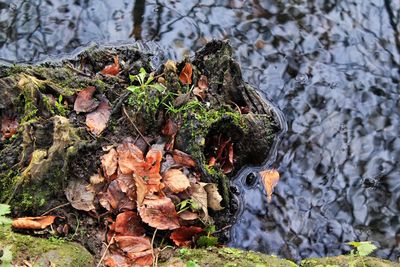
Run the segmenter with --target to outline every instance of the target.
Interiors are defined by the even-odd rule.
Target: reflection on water
[[[32,62],[72,51],[91,42],[116,43],[136,39],[156,41],[169,52],[169,57],[179,59],[195,50],[212,38],[230,40],[248,81],[257,87],[283,111],[289,127],[277,149],[277,156],[269,163],[281,172],[282,178],[275,190],[272,203],[266,204],[260,184],[246,185],[244,176],[238,178],[237,183],[243,190],[243,211],[233,229],[231,245],[277,254],[296,259],[313,256],[336,255],[346,250],[345,242],[355,240],[372,240],[379,244],[379,256],[395,260],[400,256],[400,165],[400,96],[399,73],[400,57],[400,2],[387,0],[320,0],[316,1],[294,0],[254,0],[250,1],[228,0],[185,1],[169,0],[132,1],[124,0],[48,0],[12,1],[0,1],[0,58],[7,62]]]

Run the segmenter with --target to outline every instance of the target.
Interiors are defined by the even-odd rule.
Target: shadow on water
[[[134,38],[146,41],[155,41],[168,52],[168,58],[180,59],[196,50],[212,38],[229,40],[235,49],[235,56],[242,66],[245,78],[281,109],[287,121],[287,131],[267,165],[278,168],[282,179],[275,189],[272,203],[267,204],[261,185],[256,179],[242,175],[235,182],[242,190],[243,206],[237,222],[232,231],[231,245],[280,255],[296,259],[313,256],[336,255],[348,250],[345,242],[355,240],[370,240],[376,242],[380,249],[377,253],[381,257],[396,260],[400,255],[400,164],[400,96],[400,36],[400,2],[385,0],[320,0],[316,1],[296,0],[254,0],[250,1],[228,0],[177,1],[171,0],[128,1],[84,0],[12,0],[0,2],[0,57],[3,62],[33,62],[70,53],[92,42],[107,43],[128,42]]]

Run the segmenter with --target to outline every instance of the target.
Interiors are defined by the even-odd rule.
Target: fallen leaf
[[[131,259],[135,265],[136,264],[142,266],[152,265],[153,259],[153,252],[150,241],[147,237],[127,236],[115,236],[115,240],[118,247],[124,252],[125,252],[129,259]]]
[[[223,208],[220,204],[220,203],[222,200],[222,198],[218,191],[217,185],[213,183],[209,183],[204,186],[204,188],[207,193],[207,203],[208,207],[215,211],[218,211],[223,209]]]
[[[232,171],[234,166],[233,165],[233,160],[234,154],[233,149],[233,145],[230,141],[227,145],[228,154],[228,158],[224,161],[222,168],[224,173],[226,174],[231,172]]]
[[[194,220],[198,219],[198,214],[187,210],[186,210],[182,212],[181,212],[178,214],[180,218],[181,219],[186,221],[190,220]]]
[[[131,174],[136,170],[145,166],[145,164],[142,151],[136,146],[134,144],[130,143],[124,143],[119,145],[118,145],[117,149],[118,155],[118,163],[120,171],[124,174]]]
[[[192,191],[192,193],[191,198],[193,202],[192,207],[196,208],[197,210],[201,210],[203,213],[202,219],[205,221],[209,222],[212,220],[211,219],[208,214],[208,204],[207,193],[204,188],[205,184],[203,183],[200,184],[196,183],[191,185]]]
[[[183,191],[189,187],[190,187],[190,183],[189,180],[185,174],[181,171],[177,169],[169,169],[163,176],[163,182],[165,183],[166,187],[170,189],[173,193],[178,193]]]
[[[118,155],[117,151],[113,148],[111,149],[110,149],[108,153],[101,156],[101,162],[104,174],[105,174],[105,176],[109,178],[110,177],[116,172],[118,165]]]
[[[96,90],[97,89],[93,86],[89,86],[83,90],[79,92],[78,91],[77,97],[74,103],[74,109],[77,113],[84,112],[90,112],[94,110],[98,107],[99,103],[94,97],[93,99],[93,95]]]
[[[66,198],[75,209],[87,211],[95,210],[95,207],[93,203],[95,198],[95,193],[93,189],[87,183],[82,180],[74,180],[70,181],[65,191]]]
[[[111,75],[114,76],[118,74],[120,70],[119,63],[119,58],[117,54],[115,57],[114,55],[114,63],[105,67],[101,72],[103,74]]]
[[[272,195],[274,187],[276,186],[280,178],[280,176],[277,170],[273,169],[269,169],[271,170],[265,170],[258,173],[260,174],[265,190],[266,190],[268,202],[270,202],[272,199]]]
[[[19,124],[18,125],[18,121],[14,118],[9,117],[4,115],[2,118],[1,125],[2,140],[8,139],[12,137],[13,135],[17,133]]]
[[[102,175],[98,174],[96,174],[92,175],[89,179],[90,179],[90,184],[95,185],[97,185],[102,183],[106,180],[105,179]]]
[[[192,67],[190,63],[186,62],[184,67],[181,72],[179,76],[179,78],[182,84],[186,85],[187,84],[191,84],[192,82]]]
[[[171,60],[167,60],[167,61],[164,65],[164,72],[171,72],[176,73],[177,71],[176,63],[175,62]]]
[[[136,185],[137,201],[137,205],[140,206],[141,206],[145,197],[148,193],[147,185],[146,184],[140,176],[134,175],[135,185]]]
[[[28,229],[35,230],[44,229],[53,223],[57,216],[41,216],[39,217],[25,217],[14,219],[12,223],[12,227],[16,229]]]
[[[101,102],[96,110],[86,115],[86,124],[91,132],[96,135],[100,135],[100,134],[107,126],[107,124],[111,114],[111,109],[108,103],[108,101],[105,101]]]
[[[100,204],[109,211],[114,210],[120,211],[121,210],[132,210],[136,207],[136,203],[130,198],[121,190],[120,185],[121,181],[118,181],[118,179],[111,181],[105,193],[102,192],[98,194]]]
[[[182,247],[190,247],[193,243],[194,245],[194,240],[195,235],[203,232],[203,229],[199,227],[192,226],[188,227],[183,226],[177,229],[176,229],[171,233],[170,237],[171,239],[177,246]]]
[[[137,213],[132,211],[126,211],[117,215],[115,222],[114,229],[114,231],[116,235],[127,236],[142,236],[145,234],[145,230],[141,222],[141,220]]]
[[[162,133],[163,135],[172,136],[176,134],[178,130],[178,126],[177,125],[172,119],[168,119],[165,124],[163,130],[162,128]]]
[[[170,198],[164,197],[158,197],[154,196],[152,197],[146,197],[143,202],[142,206],[138,207],[139,213],[143,221],[153,227],[160,230],[168,230],[166,229],[172,230],[180,227],[177,212],[176,214],[175,206]]]
[[[196,161],[189,155],[179,150],[175,149],[174,151],[173,149],[173,158],[176,163],[181,165],[183,166],[192,167],[196,167]]]
[[[206,76],[205,75],[201,75],[199,79],[197,84],[198,88],[204,91],[208,88],[209,84],[208,86],[208,80]]]
[[[112,254],[107,257],[104,261],[105,266],[112,267],[128,267],[132,266],[132,264],[130,260],[124,255],[121,255],[118,253],[113,252]]]
[[[200,100],[205,101],[203,100],[207,97],[206,96],[205,90],[203,90],[198,87],[194,87],[193,92],[194,95],[200,98]]]

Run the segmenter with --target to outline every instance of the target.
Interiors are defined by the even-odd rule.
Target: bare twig
[[[70,205],[69,201],[68,203],[65,203],[50,209],[50,210],[47,211],[40,215],[43,216],[57,209]]]
[[[157,229],[155,229],[151,242],[152,253],[153,259],[153,267],[157,267],[157,263],[158,259],[157,259],[156,259],[154,251],[154,241],[157,231]],[[158,254],[157,257],[158,258]]]
[[[97,267],[99,267],[104,259],[106,255],[111,244],[112,244],[114,240],[115,235],[114,233],[108,244],[100,260],[96,266]]]
[[[147,141],[143,135],[132,120],[129,116],[125,108],[125,106],[122,106],[122,109],[125,115],[130,122],[141,137],[148,146],[151,147],[151,146]]]

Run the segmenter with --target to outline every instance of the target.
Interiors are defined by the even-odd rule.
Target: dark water
[[[336,255],[348,250],[344,242],[356,240],[372,240],[379,246],[378,256],[395,260],[400,256],[400,96],[400,34],[400,0],[378,0],[312,0],[192,1],[166,1],[80,0],[0,1],[0,57],[3,62],[32,62],[69,53],[92,42],[107,44],[138,40],[155,41],[169,53],[168,58],[181,59],[213,38],[229,40],[235,49],[235,56],[241,64],[246,80],[257,87],[282,110],[287,122],[287,130],[268,164],[279,169],[282,178],[275,190],[272,203],[267,204],[260,184],[246,186],[244,175],[235,182],[244,189],[243,211],[233,229],[231,245],[299,259],[312,256]]]

